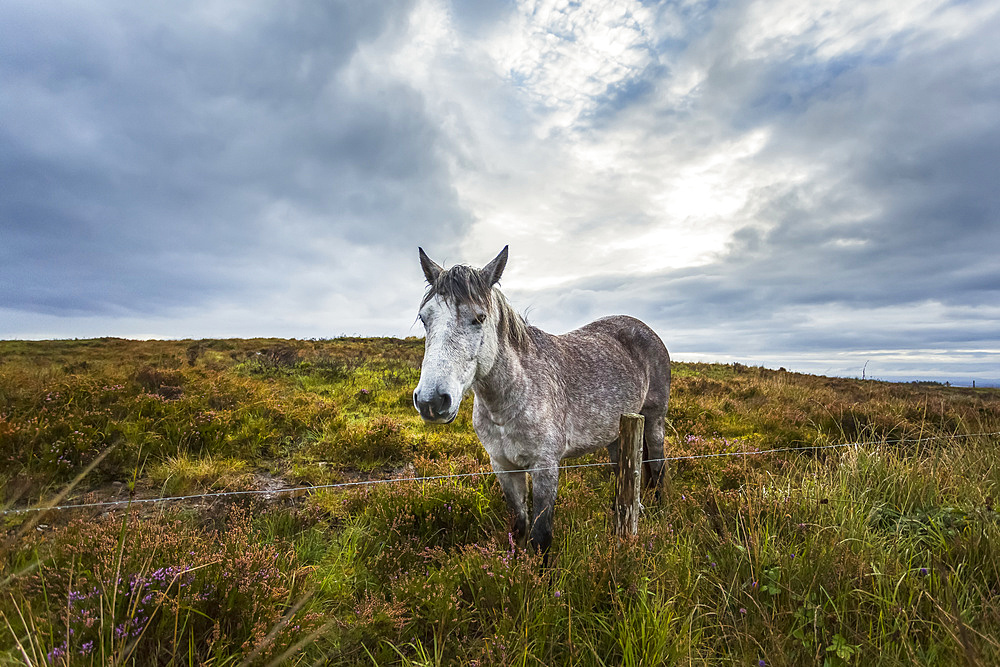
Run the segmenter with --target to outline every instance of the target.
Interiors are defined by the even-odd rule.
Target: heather
[[[0,563],[0,657],[11,664],[581,664],[698,664],[795,665],[994,664],[1000,661],[999,443],[1000,423],[1000,391],[812,376],[737,365],[676,363],[667,432],[668,455],[676,457],[662,502],[647,497],[637,539],[612,540],[608,512],[612,483],[606,466],[570,469],[561,475],[551,567],[511,546],[499,484],[488,475],[278,494],[281,488],[328,485],[359,480],[478,473],[489,467],[472,430],[470,404],[449,427],[427,427],[417,417],[409,398],[419,376],[421,339],[343,339],[312,341],[278,340],[0,342],[0,479],[5,507],[26,508],[65,494],[65,503],[260,489],[273,493],[6,516]],[[761,452],[750,456],[694,457],[731,452]],[[567,463],[601,463],[596,455]]]

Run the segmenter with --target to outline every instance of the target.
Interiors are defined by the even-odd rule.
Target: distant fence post
[[[620,537],[637,535],[638,530],[638,520],[640,508],[640,493],[644,416],[637,414],[622,414],[620,419],[619,452],[614,510],[615,534]]]

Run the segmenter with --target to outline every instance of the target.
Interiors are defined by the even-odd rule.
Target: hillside
[[[429,482],[400,482],[281,494],[275,490],[376,479],[486,472],[489,465],[471,427],[471,400],[449,427],[424,426],[410,404],[422,354],[422,339],[344,339],[329,340],[84,341],[0,342],[0,470],[5,508],[21,509],[61,497],[68,504],[264,489],[273,493],[206,497],[162,503],[7,514],[0,571],[3,587],[0,651],[7,661],[64,664],[240,664],[639,664],[824,664],[1000,664],[1000,517],[993,507],[1000,490],[1000,391],[819,377],[738,365],[675,364],[668,428],[668,457],[757,453],[671,460],[669,486],[661,504],[648,497],[638,540],[613,541],[607,521],[612,482],[604,465],[564,471],[557,504],[553,567],[510,548],[500,487],[489,474]],[[595,455],[568,463],[601,463]]]

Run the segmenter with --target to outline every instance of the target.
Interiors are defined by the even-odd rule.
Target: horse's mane
[[[523,317],[514,310],[500,290],[493,288],[483,272],[473,267],[459,264],[440,272],[434,283],[430,285],[421,302],[421,307],[434,297],[439,296],[455,305],[477,306],[491,312],[495,306],[499,309],[499,323],[498,330],[516,349],[523,349],[528,341],[528,326]]]

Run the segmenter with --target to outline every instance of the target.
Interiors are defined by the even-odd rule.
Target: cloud
[[[416,244],[456,236],[469,222],[454,196],[439,146],[441,133],[425,112],[421,93],[403,82],[360,67],[353,59],[363,44],[406,28],[399,23],[411,8],[406,3],[295,5],[262,9],[218,2],[136,11],[128,3],[78,4],[60,8],[32,3],[5,5],[2,19],[16,38],[6,44],[0,72],[6,93],[1,104],[0,175],[5,185],[0,207],[5,239],[0,279],[13,287],[0,293],[0,307],[64,314],[148,312],[200,302],[235,301],[289,288],[287,271],[326,265],[332,278],[350,264],[344,253],[377,246],[389,255]]]
[[[963,372],[983,372],[1000,349],[995,308],[1000,270],[988,248],[1000,248],[1000,201],[993,185],[999,134],[995,122],[1000,101],[996,10],[980,5],[925,4],[907,15],[885,4],[862,8],[746,3],[717,10],[710,27],[672,32],[672,44],[630,84],[640,91],[620,106],[612,88],[572,125],[576,140],[547,173],[531,173],[531,181],[545,183],[545,195],[528,195],[537,210],[513,247],[508,284],[539,322],[562,331],[607,312],[634,312],[652,321],[687,353],[765,359],[818,357],[876,350],[923,350],[929,372],[940,372],[941,348],[979,354],[980,369],[962,365]],[[531,233],[547,224],[541,214],[555,212],[556,236]],[[911,374],[918,362],[880,355]],[[519,260],[541,267],[518,268]]]
[[[165,335],[327,335],[331,333],[408,334],[422,285],[414,248],[422,244],[438,262],[484,264],[509,242],[512,256],[503,282],[512,299],[544,327],[563,331],[602,314],[627,311],[651,321],[681,354],[851,373],[871,357],[899,374],[954,372],[975,377],[974,360],[994,364],[998,353],[1000,212],[995,166],[1000,155],[1000,8],[984,2],[689,1],[675,3],[427,0],[272,7],[218,1],[140,11],[125,3],[44,5],[8,2],[0,13],[13,38],[0,44],[0,168],[3,233],[0,335],[107,329],[108,333],[160,331]]]

